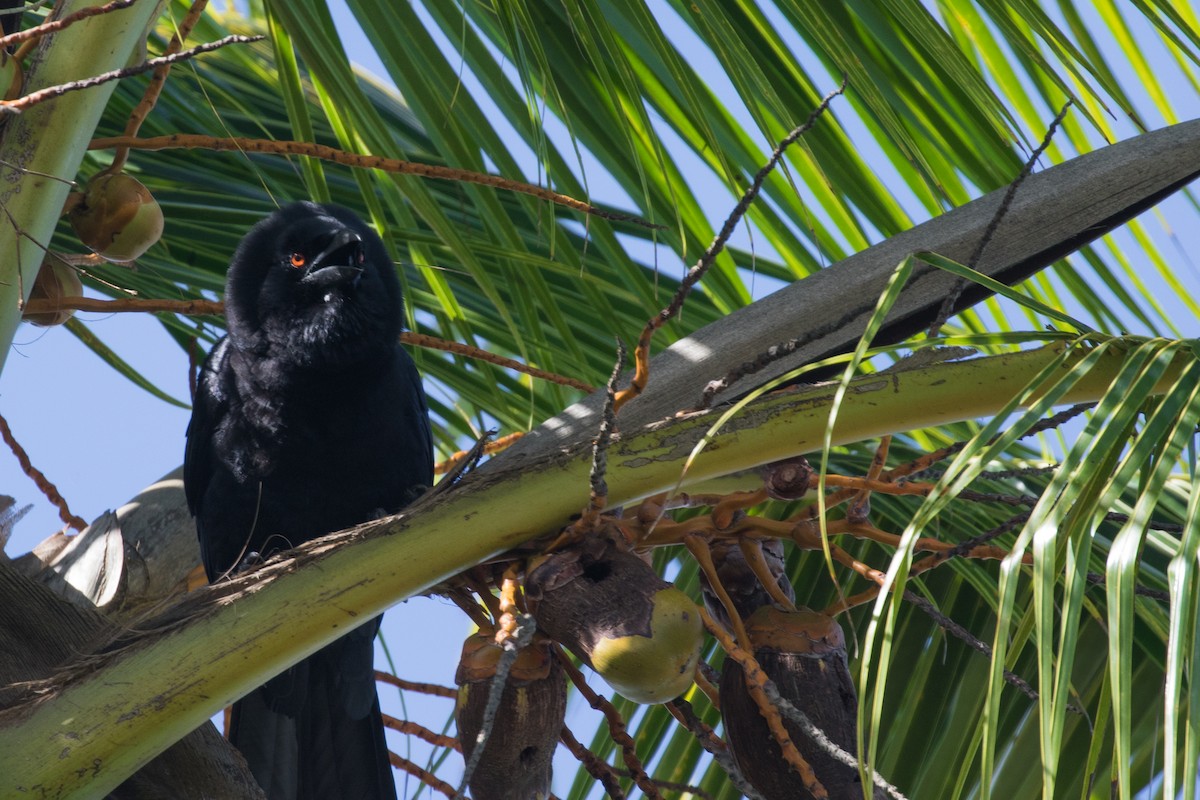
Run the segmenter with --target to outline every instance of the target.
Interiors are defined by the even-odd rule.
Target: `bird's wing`
[[[215,429],[228,410],[228,399],[221,379],[228,348],[228,338],[222,338],[217,342],[202,366],[193,404],[192,416],[187,427],[184,460],[184,482],[185,496],[190,513],[195,517],[199,515],[201,505],[214,471],[212,441]]]

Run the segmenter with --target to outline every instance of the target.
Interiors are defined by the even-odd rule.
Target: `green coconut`
[[[72,228],[86,246],[105,259],[116,262],[129,262],[140,256],[161,238],[164,224],[162,210],[147,188],[138,180],[124,173],[114,174],[103,173],[90,180],[82,195],[73,198],[69,218]]]
[[[639,703],[663,703],[683,694],[693,682],[704,634],[698,606],[685,594],[661,578],[640,557],[605,537],[595,535],[546,559],[531,570],[524,583],[540,628],[594,669],[622,696]]]

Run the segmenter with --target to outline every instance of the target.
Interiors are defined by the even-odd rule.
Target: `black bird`
[[[228,271],[225,297],[228,335],[216,343],[203,366],[187,433],[184,469],[186,499],[196,522],[204,566],[211,582],[274,552],[401,509],[432,482],[432,436],[420,376],[400,341],[403,293],[381,239],[350,210],[303,201],[279,209],[252,228],[238,247]],[[271,800],[321,798],[396,798],[373,673],[373,640],[380,624],[377,617],[268,682],[234,705],[230,736]]]

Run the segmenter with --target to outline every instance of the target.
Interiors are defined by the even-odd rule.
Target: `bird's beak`
[[[301,278],[302,282],[325,287],[349,281],[357,282],[363,271],[363,239],[356,233],[347,229],[342,229],[332,236],[325,248],[312,259]]]

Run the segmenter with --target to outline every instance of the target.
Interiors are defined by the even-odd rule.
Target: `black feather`
[[[398,340],[402,327],[402,290],[382,241],[364,222],[346,208],[294,202],[256,224],[239,245],[228,271],[225,301],[229,334],[215,345],[203,367],[187,435],[184,470],[186,500],[196,521],[204,567],[213,582],[234,571],[252,554],[266,555],[402,508],[432,481],[432,436],[419,373]],[[235,705],[231,736],[270,798],[394,798],[395,794],[373,678],[373,639],[380,621],[376,618],[267,683]]]

